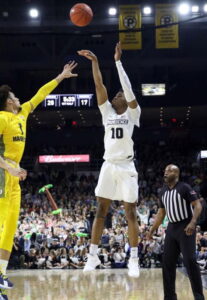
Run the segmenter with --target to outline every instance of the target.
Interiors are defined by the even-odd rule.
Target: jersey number
[[[22,124],[20,123],[18,123],[20,130],[22,135],[24,135],[23,128],[22,129]]]
[[[112,132],[112,139],[119,139],[123,138],[123,128],[111,128]]]

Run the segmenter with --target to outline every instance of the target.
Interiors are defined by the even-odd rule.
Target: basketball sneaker
[[[3,289],[0,289],[0,300],[8,300],[7,291]]]
[[[89,272],[95,270],[96,267],[101,264],[101,262],[98,257],[99,256],[95,255],[94,256],[90,254],[88,254],[88,259],[85,266],[83,270],[83,272]]]
[[[13,284],[8,278],[8,277],[4,275],[0,272],[0,289],[12,289],[14,285]]]
[[[128,262],[128,270],[129,268],[128,274],[131,278],[132,277],[138,278],[140,274],[139,265],[138,258],[130,258]]]

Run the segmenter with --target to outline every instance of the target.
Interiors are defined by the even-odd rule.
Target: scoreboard
[[[56,108],[75,107],[79,107],[77,108],[86,107],[92,107],[93,105],[93,98],[94,94],[51,94],[46,97],[43,103],[43,106],[47,108]]]

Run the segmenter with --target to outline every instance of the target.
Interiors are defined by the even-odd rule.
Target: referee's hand
[[[184,230],[187,236],[188,235],[189,236],[193,234],[196,228],[196,224],[195,223],[191,221],[186,227]]]

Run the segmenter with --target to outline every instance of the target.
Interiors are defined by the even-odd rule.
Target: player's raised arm
[[[82,56],[83,56],[92,61],[92,67],[93,77],[95,85],[98,104],[98,105],[102,105],[103,104],[108,100],[108,96],[106,88],[103,83],[102,75],[100,70],[98,60],[95,54],[88,50],[81,50],[77,53]]]
[[[46,97],[47,96],[55,89],[60,82],[67,78],[76,77],[79,75],[77,74],[72,73],[73,70],[77,65],[78,64],[73,61],[70,62],[64,66],[63,70],[57,77],[46,84],[40,88],[36,94],[35,94],[31,100],[23,104],[23,107],[25,104],[25,106],[29,104],[30,111],[33,111]]]
[[[121,85],[128,105],[131,109],[136,108],[138,105],[138,103],[134,94],[132,90],[131,84],[129,79],[123,67],[120,59],[121,59],[122,54],[121,43],[119,42],[116,44],[114,57]]]

